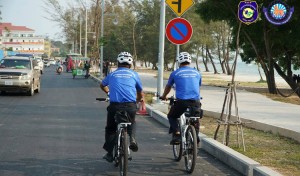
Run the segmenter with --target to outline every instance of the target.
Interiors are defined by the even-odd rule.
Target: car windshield
[[[0,68],[10,68],[19,69],[23,69],[28,68],[26,69],[31,69],[30,61],[28,60],[21,60],[17,59],[19,60],[9,59],[5,59],[1,60],[0,64]]]

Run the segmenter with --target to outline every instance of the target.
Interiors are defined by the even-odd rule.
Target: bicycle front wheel
[[[189,125],[185,134],[186,140],[186,150],[184,154],[185,162],[186,171],[189,173],[192,173],[194,170],[196,164],[197,152],[197,138],[195,128],[191,125]]]
[[[123,128],[120,132],[121,134],[120,151],[120,157],[119,166],[120,176],[125,176],[127,175],[128,165],[128,144],[127,131],[124,129]]]

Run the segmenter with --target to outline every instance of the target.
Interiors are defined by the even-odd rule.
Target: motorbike
[[[57,74],[61,75],[59,74],[61,74],[63,70],[63,66],[61,65],[59,65],[56,69]]]

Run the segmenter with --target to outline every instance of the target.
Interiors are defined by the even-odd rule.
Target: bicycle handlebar
[[[101,101],[103,101],[108,102],[109,100],[109,98],[96,98],[96,100]]]

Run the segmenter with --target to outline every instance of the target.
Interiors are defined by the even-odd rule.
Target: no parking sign
[[[191,24],[186,19],[182,18],[175,18],[170,21],[169,22],[166,27],[166,35],[169,41],[175,44],[179,45],[184,44],[189,41],[191,37],[193,32]]]

